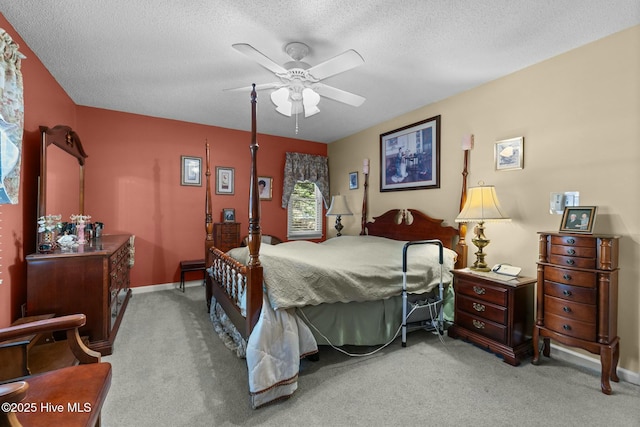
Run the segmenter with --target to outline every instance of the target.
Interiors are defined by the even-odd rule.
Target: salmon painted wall
[[[22,71],[24,87],[24,128],[21,165],[21,179],[18,205],[0,205],[0,278],[3,282],[0,286],[0,327],[6,326],[20,316],[20,306],[26,301],[26,268],[24,257],[35,250],[37,206],[37,178],[39,174],[39,150],[40,142],[39,125],[52,126],[58,123],[65,123],[75,126],[76,106],[18,34],[4,16],[0,14],[0,26],[20,45],[20,50],[27,58],[22,60]]]
[[[20,306],[26,302],[26,265],[23,258],[35,250],[40,139],[39,126],[69,125],[77,131],[87,153],[85,211],[97,221],[105,222],[105,233],[128,233],[136,235],[136,263],[132,271],[132,286],[177,282],[179,278],[178,264],[181,259],[203,258],[204,241],[204,175],[202,187],[185,187],[180,185],[180,155],[202,157],[204,162],[206,138],[211,146],[211,167],[224,166],[235,168],[235,195],[213,195],[214,215],[224,208],[235,208],[242,232],[246,234],[248,223],[249,132],[245,132],[78,106],[73,102],[1,13],[0,24],[20,46],[20,50],[27,58],[22,61],[25,109],[20,196],[18,205],[0,205],[0,301],[0,327],[6,326],[21,315]],[[259,174],[274,177],[273,200],[262,202],[262,232],[286,237],[286,210],[280,207],[285,153],[291,151],[327,155],[327,145],[312,142],[259,135]],[[249,115],[251,106],[247,102],[247,109],[238,113]]]
[[[218,222],[223,208],[235,208],[237,222],[241,222],[241,236],[248,234],[248,209],[250,154],[250,133],[246,132],[86,107],[78,107],[77,130],[87,154],[85,174],[85,211],[95,221],[104,222],[106,234],[128,233],[136,235],[135,263],[131,278],[133,287],[174,282],[179,280],[179,260],[204,258],[205,214],[205,141],[209,142],[211,153],[210,157],[213,219]],[[258,135],[258,175],[274,177],[272,201],[261,201],[261,232],[286,238],[286,209],[281,208],[283,170],[286,151],[295,151],[326,156],[327,144],[262,135]],[[200,157],[203,161],[202,187],[181,186],[181,155]],[[215,169],[216,165],[234,168],[234,195],[215,195]],[[250,116],[250,102],[245,110],[238,113]]]

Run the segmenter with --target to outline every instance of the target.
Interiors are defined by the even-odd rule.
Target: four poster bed
[[[224,253],[213,245],[213,224],[211,203],[209,147],[206,148],[205,252],[207,304],[216,330],[238,354],[247,358],[251,403],[254,408],[291,395],[297,387],[299,358],[317,353],[317,344],[346,345],[382,345],[397,337],[399,324],[408,320],[402,311],[408,304],[400,298],[405,284],[413,307],[427,300],[440,288],[440,302],[442,306],[442,282],[451,283],[451,268],[467,265],[467,249],[464,239],[465,229],[442,226],[442,220],[432,218],[416,210],[391,210],[367,222],[367,174],[365,178],[361,235],[333,238],[321,243],[298,241],[261,246],[260,207],[257,172],[256,111],[256,89],[251,94],[252,125],[249,212],[249,233],[247,246]],[[412,247],[410,256],[402,251],[407,242],[438,240],[438,245],[426,244]],[[466,198],[466,151],[461,206]]]

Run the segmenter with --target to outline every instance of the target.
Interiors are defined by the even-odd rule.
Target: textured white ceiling
[[[294,134],[294,119],[277,114],[266,92],[258,93],[258,132],[321,142],[331,142],[400,115],[640,23],[640,1],[636,0],[311,0],[231,1],[209,0],[0,0],[0,10],[74,101],[81,105],[244,130],[250,130],[249,94],[222,91],[226,89],[276,81],[271,73],[232,48],[233,43],[248,43],[281,65],[290,60],[282,48],[291,41],[302,41],[312,48],[305,60],[312,66],[353,48],[366,60],[364,65],[327,79],[323,82],[368,98],[363,105],[356,108],[323,98],[319,105],[321,113],[306,119],[299,118],[299,135]]]

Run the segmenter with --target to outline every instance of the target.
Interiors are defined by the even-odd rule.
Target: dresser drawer
[[[550,252],[553,255],[569,256],[573,256],[585,258],[591,258],[595,259],[597,255],[596,247],[565,246],[563,245],[551,245]]]
[[[473,315],[504,325],[507,323],[507,309],[502,306],[498,306],[491,304],[487,304],[486,302],[475,299],[469,298],[465,296],[459,295],[456,303],[456,307]]]
[[[595,323],[585,322],[573,319],[568,319],[545,311],[544,323],[545,327],[561,334],[589,341],[596,341],[596,327]]]
[[[560,245],[582,247],[587,247],[596,248],[596,240],[592,237],[570,236],[552,235],[550,241],[551,245]]]
[[[579,320],[587,322],[593,321],[596,317],[597,310],[595,304],[584,304],[564,299],[556,298],[545,294],[544,302],[545,312],[558,315],[566,318]]]
[[[500,288],[472,282],[461,279],[455,281],[454,290],[458,293],[487,302],[502,306],[506,306],[507,302],[507,290],[504,288]]]
[[[568,256],[554,255],[553,254],[549,256],[549,262],[561,266],[567,266],[581,268],[594,269],[596,265],[596,258],[585,258]]]
[[[596,289],[597,281],[597,276],[595,272],[590,272],[567,269],[557,267],[545,266],[544,269],[544,275],[545,281],[550,281],[577,286],[592,288]]]
[[[462,311],[457,311],[455,321],[456,324],[470,331],[474,331],[491,339],[500,343],[506,343],[507,333],[507,327],[504,325],[498,324],[476,316],[471,315]]]
[[[586,288],[575,286],[566,285],[545,281],[544,284],[544,294],[569,301],[573,301],[586,304],[591,304],[595,305],[597,301],[597,290],[594,288]]]
[[[234,223],[227,224],[224,223],[220,225],[220,232],[224,234],[233,234],[237,232],[238,230],[238,224]]]

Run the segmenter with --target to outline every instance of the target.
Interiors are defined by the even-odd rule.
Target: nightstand
[[[519,365],[522,359],[532,354],[532,337],[534,313],[534,290],[535,278],[522,277],[512,278],[494,273],[473,272],[469,269],[453,270],[454,280],[455,301],[454,324],[448,328],[448,335],[453,338],[462,338],[502,356],[505,362],[514,366]]]

